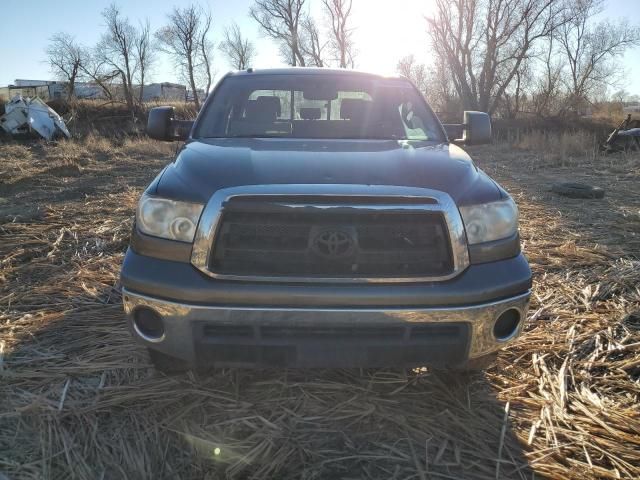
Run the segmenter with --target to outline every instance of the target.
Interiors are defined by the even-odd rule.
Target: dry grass
[[[0,147],[0,325],[0,470],[12,479],[51,478],[413,478],[417,479],[574,478],[640,478],[640,237],[639,158],[591,158],[579,168],[566,168],[527,152],[516,154],[509,148],[484,148],[475,152],[481,166],[513,192],[521,208],[523,244],[536,276],[530,321],[524,337],[500,355],[496,366],[483,374],[462,377],[390,370],[232,371],[165,377],[151,369],[145,351],[133,343],[124,325],[118,283],[119,267],[127,244],[133,209],[140,191],[170,157],[170,146],[135,140],[115,144],[96,139],[53,146],[11,144]],[[549,183],[560,178],[593,182],[609,190],[604,200],[581,201],[559,198],[545,191]]]
[[[522,132],[518,131],[513,143],[515,148],[537,153],[543,161],[552,162],[557,166],[582,166],[586,161],[593,164],[599,154],[598,138],[594,133],[583,130],[556,132],[549,130],[533,130]]]
[[[47,103],[65,119],[68,128],[74,138],[84,138],[88,136],[100,137],[121,138],[143,134],[145,129],[148,112],[153,107],[167,105],[174,107],[176,118],[186,120],[195,119],[197,111],[192,103],[176,101],[166,101],[148,102],[137,108],[133,117],[124,102],[119,101],[80,99],[76,99],[70,102],[65,100],[53,100]]]

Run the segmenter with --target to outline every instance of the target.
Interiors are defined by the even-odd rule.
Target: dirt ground
[[[137,198],[147,184],[172,157],[174,146],[143,140],[108,141],[97,136],[83,141],[0,145],[0,478],[20,479],[219,478],[467,479],[598,478],[640,478],[640,157],[575,158],[519,151],[505,145],[476,149],[477,163],[512,192],[520,207],[522,242],[535,274],[535,286],[526,333],[487,372],[470,375],[445,375],[422,371],[374,370],[254,371],[225,369],[214,373],[165,376],[152,369],[145,350],[132,342],[123,320],[118,278]],[[559,179],[582,181],[604,187],[608,193],[603,200],[569,200],[546,191],[551,183]]]

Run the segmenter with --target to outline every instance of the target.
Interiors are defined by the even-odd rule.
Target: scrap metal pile
[[[50,140],[59,136],[71,137],[63,119],[43,101],[39,98],[26,98],[18,95],[5,105],[5,111],[4,115],[0,116],[0,128],[11,135],[26,135],[35,133],[45,139]]]
[[[640,120],[631,120],[631,114],[629,114],[625,120],[615,129],[612,132],[602,146],[602,150],[608,153],[630,150],[640,151]]]

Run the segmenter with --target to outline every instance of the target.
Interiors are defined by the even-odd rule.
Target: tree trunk
[[[190,54],[188,57],[188,72],[190,84],[193,93],[193,97],[196,110],[200,110],[200,104],[196,88],[196,84],[194,74],[194,69],[191,56]]]
[[[140,89],[138,99],[138,103],[141,105],[143,101],[143,95],[144,85],[145,75],[144,66],[141,66],[140,83]]]
[[[71,75],[69,79],[68,96],[68,100],[70,100],[74,97],[75,91],[75,84],[78,72],[78,67],[77,65],[73,67],[73,69]]]

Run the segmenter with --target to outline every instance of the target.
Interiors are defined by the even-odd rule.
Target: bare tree
[[[212,70],[214,43],[208,38],[212,23],[212,15],[210,10],[203,13],[202,23],[202,27],[200,30],[200,39],[199,44],[202,63],[201,67],[199,70],[204,78],[203,82],[205,94],[205,99],[208,94],[212,84]]]
[[[538,59],[543,63],[542,74],[533,82],[535,83],[532,93],[532,109],[535,114],[539,116],[550,116],[553,112],[558,110],[558,104],[561,100],[561,93],[562,64],[557,59],[554,37],[556,36],[553,31],[548,39],[544,50]]]
[[[422,63],[418,63],[414,55],[409,55],[401,58],[396,67],[397,72],[401,75],[409,79],[427,99],[431,106],[442,113],[450,113],[457,116],[459,108],[459,101],[452,83],[448,68],[437,59],[434,64],[429,69]]]
[[[640,95],[634,94],[635,95],[630,94],[627,90],[623,88],[613,92],[611,95],[611,101],[621,104],[634,103],[640,101]]]
[[[208,39],[209,32],[211,27],[211,13],[196,5],[192,4],[184,8],[174,7],[173,11],[168,15],[168,24],[156,32],[156,37],[160,43],[160,49],[171,56],[193,92],[195,107],[200,109],[200,101],[198,94],[199,79],[204,77],[206,82],[204,86],[209,89],[211,82],[211,57],[212,45]]]
[[[151,32],[148,18],[145,23],[141,23],[137,34],[134,49],[135,58],[137,63],[137,76],[139,87],[140,85],[139,92],[138,102],[142,104],[146,76],[154,60],[154,45],[153,45],[150,33]]]
[[[119,9],[114,3],[103,11],[102,15],[106,23],[107,32],[102,37],[96,48],[96,52],[100,58],[100,62],[110,69],[117,72],[121,79],[124,97],[130,111],[134,112],[134,94],[133,90],[134,78],[137,69],[136,50],[136,44],[137,32],[126,17],[123,17]]]
[[[249,14],[260,26],[265,34],[270,37],[278,43],[282,54],[292,66],[305,66],[305,59],[300,47],[300,25],[304,17],[303,16],[302,10],[306,0],[255,0],[255,4],[250,9]]]
[[[219,48],[227,58],[231,65],[238,70],[246,69],[251,63],[256,53],[254,44],[247,38],[243,36],[238,25],[234,23],[229,27],[225,28],[224,35],[224,40],[220,43]]]
[[[82,66],[86,61],[86,52],[84,48],[76,42],[73,36],[63,32],[58,32],[51,37],[49,44],[46,50],[47,57],[53,74],[67,82],[68,86],[67,90],[68,98],[71,99],[75,93],[75,87],[76,81],[81,72]]]
[[[505,90],[501,98],[502,116],[509,119],[515,119],[522,110],[532,84],[533,77],[532,66],[532,62],[527,60],[521,64],[520,68],[516,72],[513,80]]]
[[[310,66],[325,67],[324,51],[327,45],[327,42],[321,39],[321,34],[313,18],[307,15],[301,22],[300,44],[300,48],[305,59],[305,64]]]
[[[629,25],[626,19],[614,24],[606,20],[592,25],[591,18],[602,10],[602,0],[581,0],[574,3],[574,15],[571,20],[559,28],[557,34],[558,41],[564,54],[564,60],[569,72],[568,79],[565,83],[569,94],[569,108],[576,109],[588,102],[589,97],[593,95],[595,91],[614,84],[620,77],[622,73],[613,60],[622,55],[626,49],[640,44],[640,29]]]
[[[636,94],[633,94],[626,98],[626,102],[632,103],[636,103],[640,102],[640,95]]]
[[[330,48],[340,68],[354,67],[354,57],[355,51],[354,46],[354,42],[352,37],[353,29],[350,25],[350,18],[352,7],[352,0],[322,0],[330,22],[331,33]]]
[[[85,61],[80,65],[82,78],[86,80],[94,83],[100,87],[106,97],[112,100],[113,98],[113,92],[112,83],[114,79],[120,76],[119,72],[109,67],[101,54],[95,51],[86,50]]]
[[[428,86],[428,76],[426,66],[421,63],[417,63],[415,56],[411,54],[400,59],[396,68],[399,74],[410,80],[418,89],[421,93],[426,94]]]
[[[566,0],[436,0],[435,14],[427,19],[432,46],[436,56],[450,68],[456,90],[466,109],[475,109],[493,113],[497,107],[506,90],[521,69],[523,63],[530,57],[537,42],[548,37],[552,32],[567,21]]]
[[[460,114],[463,110],[460,98],[457,93],[451,71],[441,58],[436,57],[433,64],[428,72],[428,86],[426,95],[432,105],[440,112],[445,112],[456,116],[452,118],[458,119]]]

